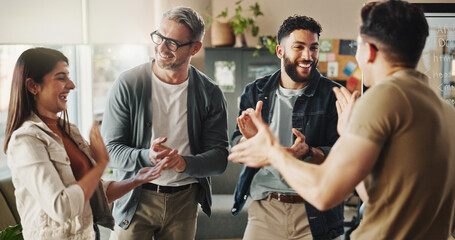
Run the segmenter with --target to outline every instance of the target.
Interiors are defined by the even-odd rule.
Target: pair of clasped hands
[[[149,157],[152,163],[157,166],[162,165],[164,170],[173,170],[176,172],[183,172],[186,168],[186,162],[183,157],[179,154],[177,149],[172,149],[162,144],[167,141],[167,137],[160,137],[152,141],[149,153]]]
[[[291,130],[296,137],[294,144],[290,147],[284,147],[280,145],[279,141],[273,134],[266,123],[263,123],[261,113],[263,101],[257,101],[256,109],[248,108],[237,118],[239,129],[243,136],[239,143],[231,149],[228,159],[231,161],[244,164],[250,167],[261,167],[271,165],[274,159],[269,156],[270,151],[274,150],[281,151],[285,151],[291,154],[294,158],[300,159],[308,153],[309,147],[305,140],[305,136],[295,128]],[[340,136],[346,127],[353,106],[360,92],[355,91],[352,93],[347,89],[343,87],[340,88],[336,87],[333,90],[337,99],[336,106],[338,117],[337,130]]]

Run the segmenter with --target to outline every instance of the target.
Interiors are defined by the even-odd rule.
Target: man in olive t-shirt
[[[429,87],[427,77],[415,70],[428,36],[428,25],[422,10],[406,2],[392,0],[384,2],[372,2],[365,5],[361,10],[362,23],[357,41],[358,45],[356,59],[364,76],[365,84],[371,88],[356,102],[357,93],[352,94],[344,88],[334,90],[337,97],[337,108],[339,116],[338,129],[340,136],[323,165],[313,165],[297,160],[284,150],[268,128],[262,121],[258,111],[250,112],[251,120],[258,130],[255,136],[231,149],[230,160],[243,163],[252,167],[272,165],[279,171],[289,185],[306,200],[320,210],[329,209],[344,200],[355,188],[367,205],[362,222],[353,234],[352,239],[448,239],[455,229],[455,109],[444,101]]]

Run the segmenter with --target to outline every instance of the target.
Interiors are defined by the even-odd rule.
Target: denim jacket
[[[332,91],[332,87],[338,87],[338,84],[322,76],[317,72],[316,76],[310,81],[302,95],[298,97],[293,108],[292,121],[292,127],[302,132],[305,136],[306,143],[313,147],[321,149],[327,157],[332,145],[336,142],[338,137],[337,130],[337,123],[336,98]],[[262,113],[262,117],[265,122],[269,124],[273,113],[273,106],[276,95],[275,94],[280,82],[281,70],[278,70],[273,74],[256,80],[246,86],[241,98],[239,115],[248,108],[255,108],[257,101],[263,101]],[[311,231],[314,239],[331,239],[343,234],[343,203],[327,211],[321,212],[305,201],[304,203],[307,213]],[[234,205],[231,212],[233,215],[237,215],[243,207],[250,192],[250,186],[253,178],[259,169],[245,166],[240,175],[239,180],[234,193]],[[237,125],[232,137],[232,145],[236,145],[242,136]]]

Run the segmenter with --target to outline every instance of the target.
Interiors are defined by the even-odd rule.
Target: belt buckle
[[[277,200],[280,201],[281,201],[281,196],[284,194],[278,193],[278,197]]]
[[[160,193],[160,185],[157,185],[157,191],[156,189],[157,193]]]

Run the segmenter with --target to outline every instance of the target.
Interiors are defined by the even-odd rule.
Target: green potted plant
[[[234,16],[228,18],[229,15],[227,7],[218,15],[214,18],[212,17],[208,17],[207,22],[207,27],[210,27],[210,24],[215,20],[223,18],[227,20],[227,23],[229,23],[236,38],[236,47],[246,47],[246,42],[244,32],[249,28],[251,28],[251,32],[253,36],[257,36],[260,27],[256,25],[256,17],[263,15],[257,2],[249,7],[250,12],[253,13],[249,16],[243,14],[245,14],[241,5],[243,0],[240,0],[235,3],[236,7]],[[213,27],[212,32],[213,34]]]
[[[22,240],[24,239],[22,233],[22,228],[21,224],[18,224],[14,226],[10,226],[1,231],[0,232],[0,240]]]
[[[273,36],[269,35],[267,36],[260,36],[258,39],[258,46],[257,44],[256,49],[253,53],[253,56],[259,56],[259,50],[263,48],[267,49],[272,55],[276,53],[277,40],[276,36]]]

